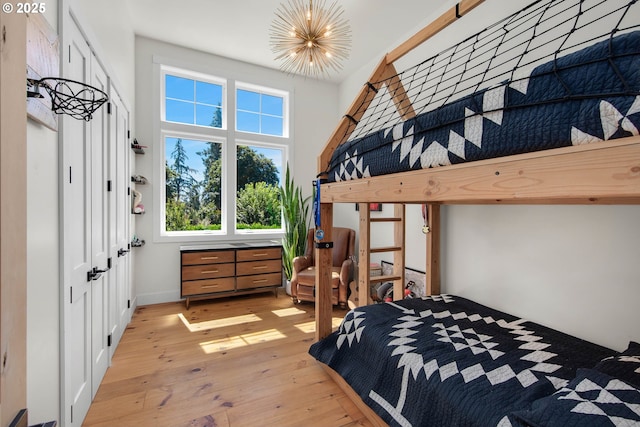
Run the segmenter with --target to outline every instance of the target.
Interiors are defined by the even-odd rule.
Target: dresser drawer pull
[[[216,260],[220,258],[217,256],[207,256],[205,257],[201,257],[201,260]]]
[[[267,282],[269,280],[265,279],[261,279],[259,280],[253,280],[253,282],[254,284]]]
[[[253,268],[254,270],[265,269],[269,267],[265,265],[264,265],[260,266],[254,266]]]
[[[201,274],[218,273],[220,271],[217,269],[213,270],[205,270],[201,271]]]
[[[219,287],[219,285],[202,285],[201,288],[204,289],[208,289],[215,288]]]
[[[262,256],[266,256],[269,254],[267,253],[254,253],[253,256],[255,257]]]

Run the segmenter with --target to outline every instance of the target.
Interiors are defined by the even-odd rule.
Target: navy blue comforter
[[[604,358],[614,355],[614,351],[498,311],[457,296],[442,295],[417,299],[411,299],[357,308],[348,312],[338,330],[325,339],[311,346],[310,354],[339,373],[373,410],[392,426],[520,426],[525,424],[513,413],[530,409],[533,402],[551,395],[569,385],[579,368],[593,368]]]
[[[610,41],[601,42],[535,68],[529,76],[486,89],[391,127],[342,144],[334,152],[328,173],[328,181],[340,181],[453,164],[637,135],[640,127],[640,31],[617,36]]]

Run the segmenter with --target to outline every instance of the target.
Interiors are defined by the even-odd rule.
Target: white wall
[[[58,152],[57,133],[31,120],[27,120],[27,317],[27,402],[30,423],[59,419],[59,326],[59,243],[58,226],[59,222],[58,187]],[[57,0],[46,2],[45,18],[54,30],[57,30]]]
[[[29,120],[27,126],[27,315],[27,400],[30,422],[40,422],[58,419],[59,409],[59,315],[60,283],[59,278],[58,187],[57,189],[58,175],[57,163],[58,155],[57,134],[41,125]]]
[[[618,350],[624,349],[630,339],[640,340],[640,312],[636,306],[640,298],[640,229],[638,225],[640,206],[448,206],[443,209],[443,241],[441,258],[443,291],[469,297],[487,305],[518,315]],[[453,44],[472,31],[477,31],[525,5],[527,1],[501,0],[483,3],[469,15],[429,41],[415,54],[409,55],[402,61],[405,66],[417,63],[416,58],[437,52]],[[380,55],[340,85],[339,109],[344,113],[361,87],[385,53],[393,49],[419,29],[414,29],[404,34],[388,35],[394,42],[380,50]],[[406,266],[425,270],[425,239],[418,230],[422,226],[419,208],[411,204],[407,209]],[[342,221],[357,228],[357,216],[351,206],[341,211],[350,218]],[[425,26],[439,13],[430,18],[425,10]],[[438,12],[454,5],[453,1]]]
[[[126,0],[69,0],[70,6],[77,17],[88,39],[92,45],[92,49],[97,52],[98,57],[131,113],[135,100],[134,58],[135,54],[134,33]]]
[[[292,95],[292,110],[294,143],[293,154],[293,172],[297,184],[303,187],[306,196],[312,193],[311,183],[316,174],[316,159],[328,138],[338,118],[337,98],[338,90],[337,85],[310,79],[289,76],[278,71],[228,59],[142,37],[136,37],[136,102],[137,131],[135,135],[140,144],[149,146],[146,155],[136,155],[135,172],[149,178],[154,176],[153,146],[162,142],[155,140],[153,113],[159,108],[153,104],[154,94],[159,88],[153,72],[153,57],[163,58],[173,65],[183,64],[183,67],[213,75],[280,89],[289,89]],[[142,192],[146,214],[134,217],[137,235],[146,241],[146,246],[134,250],[136,266],[134,280],[137,287],[138,305],[179,300],[180,290],[180,263],[179,246],[191,243],[187,241],[178,243],[154,242],[154,199],[160,192],[154,181],[138,189]],[[225,241],[230,238],[212,237],[211,242]]]

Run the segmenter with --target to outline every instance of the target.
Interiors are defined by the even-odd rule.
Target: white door
[[[112,266],[109,278],[109,331],[111,338],[111,344],[110,351],[112,356],[118,343],[129,320],[129,299],[126,291],[129,281],[129,258],[128,236],[129,200],[128,191],[130,176],[126,155],[129,150],[127,137],[128,133],[128,113],[116,91],[112,90],[110,97],[111,101],[109,163],[112,190],[109,196],[109,226],[110,256],[112,260]]]
[[[91,285],[92,290],[91,319],[92,390],[92,397],[95,395],[109,364],[108,337],[109,333],[108,316],[108,286],[110,273],[109,258],[108,196],[109,176],[108,161],[109,157],[108,110],[107,106],[103,106],[94,113],[90,122],[91,134],[91,247],[92,264]],[[109,94],[108,81],[106,74],[92,53],[90,62],[91,78],[89,84]]]
[[[130,160],[129,112],[118,97],[118,113],[115,119],[118,123],[117,148],[117,173],[121,178],[117,195],[118,205],[116,221],[117,238],[121,259],[121,267],[118,272],[117,293],[117,312],[121,335],[131,319],[131,280],[130,275],[131,269],[130,222],[131,216],[130,179],[131,175]]]
[[[64,264],[63,297],[63,330],[64,347],[61,356],[63,361],[64,419],[61,424],[67,426],[80,426],[88,410],[92,398],[91,335],[92,281],[88,275],[93,266],[91,243],[91,140],[89,123],[61,114],[60,119],[64,135],[61,184],[63,195],[63,260]],[[69,32],[71,36],[67,49],[63,49],[65,66],[64,77],[78,81],[89,81],[91,56],[89,48],[81,33],[75,25],[70,25]]]

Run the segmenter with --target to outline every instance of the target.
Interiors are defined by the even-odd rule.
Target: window
[[[284,121],[284,114],[285,102],[283,96],[274,94],[263,93],[253,90],[242,89],[238,88],[236,92],[237,107],[236,116],[236,129],[239,131],[249,132],[267,135],[281,136],[285,136]]]
[[[280,178],[282,169],[282,160],[283,154],[281,149],[268,148],[257,146],[238,144],[236,157],[237,161],[236,229],[240,230],[263,229],[282,229],[279,193]]]
[[[233,81],[171,67],[160,66],[161,88],[159,131],[163,147],[162,151],[161,194],[159,205],[159,237],[183,240],[201,239],[213,236],[253,235],[263,233],[280,233],[284,230],[281,221],[279,190],[290,144],[288,116],[288,92]],[[226,114],[226,105],[235,106],[235,114]],[[236,98],[227,100],[226,94],[231,94]]]
[[[221,142],[195,140],[166,136],[165,141],[165,229],[169,232],[213,230],[221,230],[221,218],[222,184],[221,170],[222,162],[222,146]]]
[[[175,72],[167,71],[164,75],[165,100],[164,105],[165,121],[218,128],[223,128],[223,103],[224,83],[215,83],[214,79],[203,81],[184,77]]]

